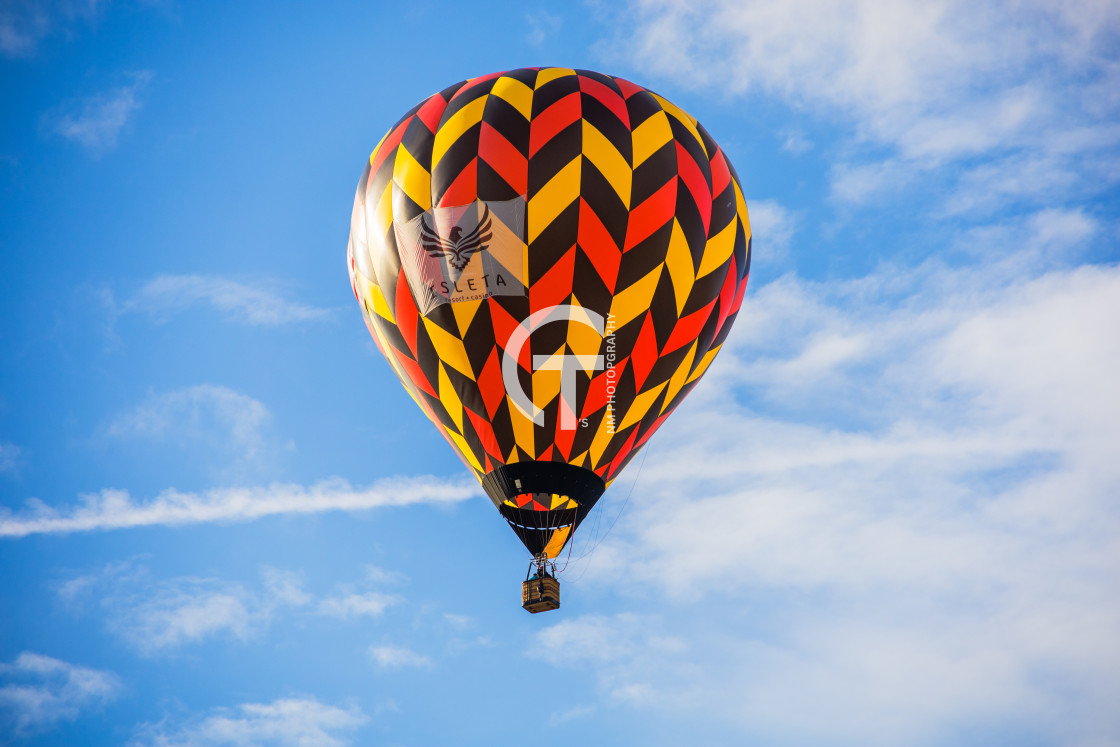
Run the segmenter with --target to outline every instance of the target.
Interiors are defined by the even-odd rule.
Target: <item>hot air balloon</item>
[[[421,101],[392,127],[372,152],[356,191],[348,252],[349,275],[368,329],[409,394],[481,483],[494,505],[531,554],[538,573],[523,585],[523,605],[532,612],[559,606],[554,560],[606,489],[701,378],[724,342],[743,299],[750,263],[751,229],[738,177],[722,150],[695,118],[657,94],[621,78],[566,68],[526,68],[461,81]]]

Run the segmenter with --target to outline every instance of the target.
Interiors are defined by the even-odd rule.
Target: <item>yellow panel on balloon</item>
[[[544,554],[550,558],[555,558],[561,551],[570,534],[571,530],[571,526],[564,526],[554,530],[547,544],[544,549]]]
[[[731,256],[734,250],[736,236],[738,228],[738,221],[732,219],[728,225],[717,234],[709,239],[705,247],[697,273],[697,277],[704,277],[716,269],[725,268],[727,261]]]
[[[667,115],[663,112],[657,112],[648,118],[633,130],[632,136],[633,148],[633,163],[635,169],[662,147],[673,140],[673,134]]]
[[[432,207],[431,202],[431,175],[423,166],[419,164],[409,151],[402,146],[397,149],[394,168],[393,181],[410,199],[424,210],[428,210]]]
[[[462,340],[448,332],[434,322],[425,317],[421,317],[426,331],[440,360],[474,381],[475,377]]]
[[[461,108],[446,121],[441,123],[435,134],[432,153],[432,172],[436,169],[448,150],[472,127],[481,121],[488,96],[484,94]]]
[[[611,310],[612,321],[615,329],[621,328],[640,314],[649,310],[664,266],[663,264],[656,267],[644,277],[628,287],[616,293],[612,301]]]
[[[507,394],[507,400],[516,444],[519,448],[532,457],[537,456],[534,446],[535,440],[535,427],[531,418],[522,412]]]
[[[678,220],[674,219],[665,262],[665,266],[671,278],[676,301],[677,316],[680,317],[693,285],[695,278],[692,254]]]
[[[535,87],[539,89],[547,83],[559,78],[574,75],[576,70],[568,68],[543,68],[538,73],[535,84]]]
[[[466,441],[461,435],[448,429],[447,434],[453,442],[464,461],[480,475],[485,474],[485,471],[474,454]]]
[[[517,79],[503,76],[498,78],[491,90],[490,95],[499,97],[508,103],[521,114],[527,120],[531,119],[533,90]]]
[[[440,399],[448,413],[451,417],[460,433],[463,431],[463,408],[461,400],[446,372],[446,367],[441,363],[439,367],[439,377],[438,382]]]
[[[581,159],[578,155],[561,169],[528,201],[528,240],[530,244],[571,204],[580,197]]]
[[[599,170],[619,197],[626,209],[630,206],[633,171],[623,154],[596,128],[588,120],[583,120],[583,137],[582,148],[584,156]]]
[[[618,427],[618,430],[623,430],[639,422],[649,411],[657,397],[668,382],[664,382],[640,394],[635,397],[622,422]]]

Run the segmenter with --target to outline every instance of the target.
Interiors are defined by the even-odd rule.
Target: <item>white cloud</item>
[[[671,78],[681,84],[739,94],[765,92],[822,114],[836,124],[838,113],[851,124],[854,144],[886,145],[890,151],[835,166],[833,192],[847,201],[866,201],[893,187],[910,184],[946,163],[967,163],[962,172],[969,192],[990,202],[1014,202],[1022,189],[1044,194],[1072,181],[1083,191],[1097,192],[1116,182],[1116,168],[1100,168],[1099,163],[1120,141],[1115,123],[1120,107],[1120,66],[1115,64],[1115,44],[1120,31],[1120,5],[1096,0],[1059,4],[1039,0],[981,5],[960,0],[877,2],[873,0],[793,0],[781,3],[747,0],[694,3],[683,0],[632,0],[617,20],[624,33],[603,46],[604,55],[624,55],[635,68]],[[999,177],[1029,165],[1030,184]],[[1001,192],[985,195],[978,186],[999,180]],[[996,161],[976,165],[965,160],[980,154]],[[957,199],[952,208],[959,211],[966,200]]]
[[[152,77],[150,72],[144,71],[133,75],[133,82],[69,105],[47,115],[45,121],[52,132],[77,143],[95,153],[101,153],[116,146],[119,135],[136,112],[141,108],[140,95]]]
[[[0,441],[0,474],[16,472],[22,463],[24,457],[22,449],[14,444]]]
[[[459,630],[464,630],[474,626],[474,619],[466,615],[454,613],[443,613],[443,619],[452,627]]]
[[[398,596],[374,591],[359,593],[352,593],[323,599],[319,605],[319,611],[325,615],[342,618],[348,618],[364,616],[373,617],[378,617],[390,606],[397,604],[402,600]]]
[[[792,239],[797,227],[797,219],[796,214],[775,200],[751,200],[748,205],[752,236],[752,270],[756,269],[755,261],[758,257],[766,265],[780,265],[787,258]]]
[[[1025,234],[1029,239],[1028,250],[1060,251],[1064,248],[1075,248],[1088,242],[1101,229],[1096,221],[1080,210],[1055,209],[1051,208],[1041,210],[1028,217]]]
[[[228,745],[250,747],[268,745],[272,747],[338,747],[351,743],[347,736],[368,721],[368,716],[356,705],[341,707],[322,703],[311,697],[274,699],[271,703],[246,703],[234,708],[215,709],[210,714],[185,724],[151,724],[140,727],[137,739],[131,744],[155,747],[192,747],[200,745]]]
[[[99,570],[70,578],[58,586],[57,593],[75,615],[96,607],[104,613],[106,626],[144,655],[159,655],[211,640],[248,642],[260,640],[278,618],[295,614],[327,616],[345,620],[366,617],[381,617],[387,608],[406,602],[402,597],[363,588],[369,580],[344,586],[342,593],[320,595],[306,589],[302,573],[264,566],[260,568],[260,583],[254,585],[215,577],[185,576],[155,580],[147,567],[134,561],[110,564]]]
[[[1086,251],[1107,229],[1083,209],[1043,209],[1006,222],[993,225],[980,226],[957,234],[948,249],[957,252],[971,260],[983,263],[974,280],[964,273],[959,274],[959,278],[970,280],[969,285],[978,292],[995,269],[1023,278],[1034,277],[1057,268],[1068,267],[1086,258]]]
[[[238,585],[218,585],[202,579],[161,588],[157,594],[129,611],[129,616],[117,623],[119,632],[144,653],[150,654],[224,634],[228,634],[246,641],[257,622],[257,615],[248,607],[247,591]]]
[[[1097,2],[1095,26],[1085,29],[1085,3],[1067,5],[1068,12],[1039,1],[978,8],[960,0],[906,1],[886,5],[868,0],[795,0],[778,5],[748,0],[724,0],[698,5],[676,0],[645,0],[631,3],[628,13],[634,23],[626,28],[633,41],[619,40],[632,57],[654,71],[686,81],[744,91],[756,87],[808,103],[823,104],[850,111],[879,136],[898,141],[918,157],[929,151],[964,153],[988,147],[997,137],[1013,132],[1046,106],[1046,97],[1060,93],[1040,86],[1062,84],[1065,78],[1047,80],[1031,75],[1033,64],[1047,60],[1061,74],[1115,75],[1109,51],[1120,23],[1120,10]]]
[[[268,461],[269,452],[264,431],[271,419],[271,414],[265,405],[253,398],[223,386],[211,385],[196,385],[163,394],[151,394],[135,409],[114,418],[105,428],[105,435],[116,438],[137,438],[162,442],[172,441],[184,446],[204,447],[219,453],[223,462],[229,459],[244,466]]]
[[[562,28],[563,20],[560,16],[549,13],[540,8],[534,8],[532,12],[525,14],[524,19],[529,31],[526,39],[531,45],[539,47],[545,43],[550,37],[554,37]]]
[[[633,606],[658,603],[659,616],[574,617],[539,634],[540,656],[554,664],[588,670],[611,701],[720,721],[750,740],[771,744],[943,744],[946,729],[978,742],[1007,743],[1021,733],[1052,744],[1107,744],[1120,732],[1113,701],[1120,688],[1120,566],[1120,466],[1113,453],[1120,440],[1120,335],[1120,267],[1054,268],[1099,228],[1079,211],[1042,211],[1009,227],[959,239],[1014,242],[1018,252],[991,245],[991,262],[953,270],[933,261],[910,271],[888,268],[852,282],[809,283],[789,276],[757,289],[746,301],[728,343],[702,383],[656,438],[627,512],[590,560],[584,578],[616,594],[623,577]],[[688,641],[686,650],[654,650],[646,641],[651,632]]]
[[[563,711],[553,712],[549,717],[549,726],[559,726],[570,721],[592,717],[596,712],[595,706],[582,705],[573,707]]]
[[[676,674],[671,670],[691,653],[692,646],[684,638],[665,634],[663,621],[655,616],[625,613],[612,616],[585,615],[560,622],[539,632],[528,654],[558,667],[569,668],[591,667],[597,672],[600,688],[615,705],[643,706],[650,705],[663,698],[670,699],[679,697],[679,693],[670,694]],[[578,709],[574,715],[579,715],[583,712]]]
[[[860,204],[905,186],[914,179],[915,175],[909,165],[901,163],[896,160],[884,160],[870,163],[853,164],[849,163],[837,163],[832,168],[830,189],[833,198],[843,203]],[[954,200],[959,200],[960,196],[955,196]]]
[[[783,138],[782,149],[796,155],[805,153],[813,148],[812,142],[808,140],[804,134],[798,131],[787,131],[781,134]]]
[[[427,657],[405,648],[385,645],[381,646],[374,645],[369,648],[369,654],[378,666],[384,669],[397,669],[409,667],[428,667],[432,665],[432,661]]]
[[[1008,157],[973,167],[964,174],[953,193],[946,200],[941,212],[948,216],[987,213],[1009,200],[1034,205],[1051,203],[1056,194],[1077,194],[1079,186],[1092,171],[1077,167],[1066,158],[1043,153],[1032,153]],[[836,184],[834,189],[843,189],[842,185]],[[852,201],[857,201],[859,196],[851,196]]]
[[[147,282],[135,295],[118,309],[118,313],[142,311],[163,319],[169,312],[178,311],[198,305],[209,305],[231,319],[251,325],[270,326],[320,320],[330,317],[330,310],[305,305],[288,300],[273,290],[258,284],[254,285],[216,276],[186,275],[164,275]]]
[[[23,652],[10,664],[0,664],[0,713],[11,725],[16,734],[26,734],[44,730],[59,721],[76,719],[83,711],[97,708],[119,697],[122,686],[117,676],[111,672],[83,667],[33,652]]]
[[[405,580],[404,574],[372,565],[367,565],[365,569],[365,574],[366,580],[372,583],[398,583]]]
[[[282,604],[300,606],[313,602],[313,597],[304,590],[302,574],[264,566],[261,570],[264,579],[268,597],[276,604]]]
[[[180,577],[163,580],[153,579],[145,566],[129,562],[111,564],[99,571],[70,579],[59,587],[59,596],[76,610],[94,601],[107,613],[107,626],[144,655],[156,655],[212,639],[230,638],[242,641],[254,639],[266,629],[280,610],[302,607],[314,603],[314,597],[304,590],[300,574],[267,567],[261,569],[263,583],[258,590],[242,584],[209,577]]]
[[[344,620],[365,617],[373,618],[380,617],[389,608],[405,601],[400,595],[385,592],[373,587],[401,582],[404,578],[403,574],[370,565],[365,567],[363,580],[356,584],[341,584],[332,595],[323,597],[317,604],[316,610],[319,614]]]
[[[662,621],[652,617],[625,613],[609,617],[588,615],[555,624],[537,634],[536,645],[529,653],[558,666],[571,666],[583,661],[598,663],[623,660],[632,657],[639,650],[666,652],[680,652],[689,648],[683,640],[658,633]]]
[[[402,506],[423,503],[456,502],[480,495],[481,491],[476,481],[463,479],[443,480],[433,477],[387,479],[367,488],[354,488],[344,480],[334,478],[309,487],[290,484],[277,484],[259,487],[214,489],[198,493],[184,493],[170,488],[150,500],[134,500],[127,491],[106,489],[96,494],[82,495],[80,504],[55,508],[33,498],[22,512],[14,513],[6,509],[0,510],[0,537],[23,537],[29,535],[92,531],[161,525],[177,525],[210,522],[246,521],[272,515],[314,513],[339,510],[356,511],[388,506]]]

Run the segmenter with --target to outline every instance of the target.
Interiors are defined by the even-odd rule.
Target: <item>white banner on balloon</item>
[[[421,314],[426,315],[439,304],[475,301],[498,295],[526,295],[528,286],[525,232],[526,201],[523,196],[507,201],[476,201],[466,205],[432,209],[407,222],[394,222],[394,231],[402,265],[412,293]]]

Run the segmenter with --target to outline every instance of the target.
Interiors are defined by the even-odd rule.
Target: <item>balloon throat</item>
[[[550,559],[543,553],[536,556],[530,561],[529,572],[531,573],[535,567],[536,573],[532,578],[555,578],[556,572],[556,562]]]

